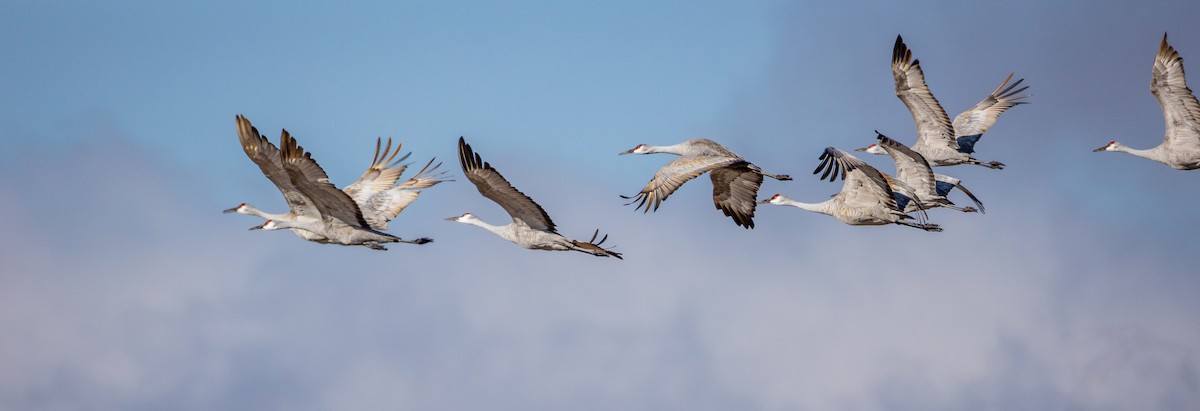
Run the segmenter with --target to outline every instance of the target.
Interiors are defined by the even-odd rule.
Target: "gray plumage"
[[[482,195],[501,206],[512,217],[512,223],[502,226],[490,225],[469,212],[457,217],[446,218],[446,220],[479,226],[501,237],[522,247],[530,249],[558,251],[577,251],[603,257],[615,257],[622,260],[621,254],[601,247],[607,236],[596,242],[599,233],[598,229],[590,241],[571,240],[559,234],[554,223],[542,207],[514,187],[496,170],[476,154],[461,136],[458,145],[459,158],[465,177],[474,184]]]
[[[918,211],[916,222],[910,221],[915,218],[906,214],[896,200],[894,189],[902,191],[905,196],[919,200],[919,196],[903,183],[896,181],[891,185],[887,176],[848,153],[833,147],[827,147],[820,157],[821,162],[813,174],[825,171],[819,178],[835,182],[840,174],[844,182],[841,191],[828,200],[820,203],[803,203],[778,194],[760,203],[794,207],[831,216],[848,225],[876,225],[897,224],[936,232],[942,230],[938,225],[926,222],[923,209]]]
[[[754,227],[753,219],[755,211],[757,193],[765,176],[782,181],[791,180],[790,176],[765,173],[761,169],[727,148],[708,139],[698,138],[669,146],[653,146],[642,144],[619,154],[642,154],[667,153],[681,156],[659,169],[647,185],[636,196],[621,196],[632,200],[629,204],[637,203],[636,207],[646,212],[657,209],[668,196],[688,181],[704,173],[709,172],[713,187],[713,204],[738,225],[750,229]]]
[[[938,179],[927,160],[918,152],[876,131],[878,143],[861,150],[871,152],[882,150],[892,158],[896,167],[895,179],[903,182],[913,189],[921,200],[917,202],[907,198],[902,201],[901,208],[906,212],[910,212],[937,207],[943,207],[965,212],[973,212],[982,210],[982,206],[974,196],[964,188],[963,191],[969,195],[980,208],[968,207],[958,207],[946,197],[948,190],[944,193],[938,188]],[[954,186],[961,187],[960,182],[955,178]],[[951,177],[943,176],[943,180],[952,179]]]
[[[949,166],[963,164],[973,164],[1001,170],[1005,165],[997,161],[983,162],[973,158],[975,144],[996,121],[1000,114],[1013,107],[1028,102],[1018,101],[1029,96],[1018,94],[1026,90],[1028,86],[1013,90],[1024,81],[1019,79],[1009,86],[1012,74],[987,97],[973,107],[959,114],[952,123],[945,111],[929,89],[918,59],[914,59],[911,51],[904,43],[901,36],[897,36],[892,55],[892,71],[895,82],[895,93],[909,110],[916,124],[918,133],[917,142],[910,147],[923,155],[932,166]]]
[[[358,204],[347,194],[329,183],[327,175],[286,130],[281,132],[280,149],[276,147],[257,131],[245,117],[239,115],[236,119],[240,141],[247,155],[280,190],[289,204],[289,212],[284,214],[266,213],[245,203],[225,211],[254,215],[267,219],[265,223],[252,229],[274,230],[287,228],[308,241],[346,245],[361,245],[376,249],[385,249],[378,244],[390,242],[427,243],[430,239],[405,240],[379,231],[369,223]],[[377,145],[376,160],[359,181],[355,191],[367,199],[378,198],[377,204],[395,205],[385,200],[390,194],[369,183],[378,179],[380,175],[390,176],[394,168],[386,168],[376,164],[382,157],[395,158],[384,153],[381,157]],[[372,208],[372,219],[382,222],[382,228],[393,215],[392,209]],[[438,176],[424,173],[434,171],[427,167],[415,182],[431,185],[429,180],[437,180]]]
[[[1114,141],[1092,151],[1123,152],[1163,163],[1180,170],[1200,169],[1200,104],[1192,92],[1187,86],[1182,59],[1176,50],[1167,43],[1167,36],[1165,32],[1153,65],[1150,89],[1160,104],[1165,118],[1165,133],[1163,141],[1159,146],[1145,150],[1132,149],[1118,142]]]

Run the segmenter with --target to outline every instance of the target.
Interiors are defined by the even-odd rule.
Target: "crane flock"
[[[891,62],[896,94],[912,116],[917,129],[916,142],[910,147],[876,131],[876,143],[854,151],[889,156],[895,165],[894,177],[835,147],[824,147],[813,174],[831,182],[843,180],[842,189],[826,201],[805,204],[778,193],[764,200],[756,200],[765,176],[778,181],[793,180],[788,174],[770,174],[724,146],[706,138],[697,138],[666,146],[640,144],[618,155],[667,153],[680,156],[661,167],[636,195],[622,197],[644,213],[655,210],[685,183],[707,172],[712,182],[714,206],[741,228],[753,229],[757,204],[788,206],[831,216],[848,225],[901,225],[932,232],[943,231],[940,225],[928,222],[928,210],[938,208],[984,213],[984,204],[955,177],[934,172],[934,168],[968,164],[1003,170],[1004,163],[975,159],[975,145],[1005,111],[1026,103],[1022,78],[1011,83],[1013,73],[980,102],[951,119],[930,90],[919,62],[900,36],[896,37]],[[250,230],[288,230],[308,241],[385,250],[383,243],[425,244],[434,240],[426,237],[409,240],[386,233],[388,223],[419,197],[422,191],[449,180],[432,158],[413,177],[399,181],[409,164],[402,164],[412,153],[399,156],[403,145],[377,139],[373,160],[359,180],[339,190],[313,158],[287,130],[282,130],[277,148],[242,115],[236,115],[237,136],[245,153],[281,192],[289,208],[286,213],[267,213],[245,202],[224,212],[258,216],[266,221]],[[589,241],[572,240],[560,234],[544,208],[517,189],[460,137],[458,141],[458,158],[465,177],[476,187],[481,195],[503,208],[513,221],[505,226],[491,225],[470,212],[446,220],[478,226],[526,249],[577,252],[622,259],[622,254],[601,246],[608,236],[599,239],[598,228]],[[1165,136],[1160,146],[1138,151],[1113,140],[1093,152],[1123,152],[1162,163],[1179,170],[1200,169],[1200,103],[1186,84],[1182,59],[1164,35],[1153,64],[1150,89],[1160,104],[1165,118]],[[969,198],[975,205],[959,207],[947,197],[956,189]]]

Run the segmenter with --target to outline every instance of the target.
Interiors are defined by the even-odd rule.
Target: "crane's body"
[[[621,254],[600,246],[608,236],[596,241],[599,231],[597,230],[590,241],[571,240],[558,233],[556,226],[542,207],[514,187],[494,168],[486,162],[460,137],[458,144],[459,159],[466,177],[473,183],[483,196],[493,201],[505,209],[512,219],[512,223],[505,225],[494,225],[488,223],[471,213],[465,213],[460,216],[445,218],[447,220],[481,227],[506,240],[528,249],[554,251],[578,251],[602,257],[614,257],[622,260]]]
[[[952,122],[927,85],[919,62],[903,42],[901,36],[897,36],[893,51],[891,67],[895,83],[895,93],[908,109],[917,126],[918,136],[911,149],[923,155],[932,166],[950,166],[964,164],[972,164],[1000,170],[1005,164],[996,161],[984,162],[973,158],[975,145],[986,131],[994,125],[1000,114],[1015,106],[1027,103],[1022,101],[1028,95],[1017,95],[1029,87],[1015,88],[1022,83],[1022,78],[1009,85],[1013,73],[988,96],[971,108],[958,115]]]
[[[895,180],[901,181],[912,189],[921,198],[919,202],[900,193],[896,193],[900,208],[905,212],[909,212],[938,207],[948,208],[964,212],[973,212],[982,210],[982,204],[968,191],[961,184],[959,180],[949,176],[939,175],[933,172],[930,165],[923,155],[895,140],[876,132],[878,143],[871,145],[864,149],[857,150],[875,154],[888,154],[894,161],[896,168]],[[980,208],[957,206],[945,196],[955,187],[959,187],[972,198]],[[939,189],[939,181],[951,185],[950,188]],[[888,184],[893,185],[890,180]]]
[[[1178,170],[1189,170],[1200,169],[1200,104],[1192,91],[1187,87],[1182,59],[1176,50],[1167,43],[1167,37],[1165,32],[1153,66],[1150,88],[1161,106],[1165,120],[1165,134],[1161,145],[1145,150],[1130,148],[1116,141],[1111,141],[1107,144],[1092,151],[1099,152],[1122,152],[1162,163]]]
[[[427,238],[406,240],[378,231],[364,215],[360,206],[350,195],[331,184],[325,172],[285,129],[281,134],[279,149],[257,131],[245,117],[239,115],[236,119],[240,141],[247,155],[280,190],[289,204],[289,212],[281,214],[266,213],[246,203],[224,211],[258,216],[268,220],[261,225],[253,228],[267,230],[288,229],[307,240],[325,244],[358,245],[383,251],[382,243],[399,242],[422,244],[433,241]],[[382,157],[394,158],[396,154],[380,156],[377,145],[376,160],[355,186],[358,193],[369,199],[387,191],[374,188],[384,184],[369,185],[380,176],[394,172],[397,177],[404,166],[384,170]],[[386,228],[388,210],[372,210],[372,218],[381,228]],[[369,179],[367,175],[380,170]]]
[[[620,154],[646,154],[665,153],[681,156],[659,169],[649,183],[636,196],[621,196],[632,200],[629,204],[638,203],[637,207],[646,212],[657,209],[668,196],[688,181],[706,172],[710,174],[713,186],[713,204],[738,225],[750,229],[754,227],[753,219],[756,206],[756,197],[764,176],[783,181],[791,180],[790,176],[765,173],[762,169],[725,147],[708,139],[698,138],[687,140],[678,144],[666,146],[655,146],[640,144]]]
[[[841,191],[828,200],[818,203],[806,203],[793,200],[778,193],[760,203],[794,207],[813,212],[829,215],[848,225],[878,225],[897,224],[921,229],[927,231],[942,231],[938,225],[925,222],[924,212],[920,210],[917,218],[907,215],[898,204],[892,186],[885,175],[864,162],[845,152],[833,147],[826,147],[820,158],[822,162],[813,173],[825,171],[821,178],[836,181],[839,173],[845,181]],[[907,197],[919,200],[920,198],[901,182],[896,182],[896,188],[903,191]]]

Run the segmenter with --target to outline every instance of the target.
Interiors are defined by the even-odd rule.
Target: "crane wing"
[[[527,196],[515,188],[496,170],[488,163],[483,161],[479,155],[473,151],[461,136],[458,145],[459,158],[465,175],[477,188],[483,196],[497,203],[515,220],[520,220],[532,228],[553,232],[557,231],[555,225],[543,208]]]
[[[896,167],[896,175],[898,179],[914,189],[920,196],[936,196],[936,182],[930,165],[924,156],[901,143],[881,134],[876,131],[878,143],[889,155],[894,160]]]
[[[280,150],[264,136],[260,134],[247,118],[237,114],[236,119],[239,140],[247,156],[258,165],[263,174],[281,191],[292,212],[301,215],[316,215],[317,211],[311,201],[295,187],[280,161]]]
[[[970,191],[966,187],[962,185],[960,180],[956,178],[940,174],[935,174],[937,192],[939,196],[948,197],[950,192],[954,189],[957,188],[969,197],[975,204],[980,213],[985,213],[985,208],[981,201]]]
[[[379,137],[372,163],[360,178],[342,190],[358,203],[363,204],[377,194],[391,189],[396,183],[408,165],[398,165],[412,154],[408,153],[398,159],[394,158],[400,153],[403,144],[397,144],[395,151],[391,151],[392,139],[388,140],[386,147],[381,150],[383,140]]]
[[[903,42],[901,36],[897,36],[892,58],[892,72],[894,77],[896,94],[909,110],[917,127],[918,137],[914,147],[940,147],[958,150],[958,144],[954,137],[954,129],[947,114],[927,86],[922,69],[919,65],[919,60],[913,59],[912,53]]]
[[[899,210],[886,177],[875,168],[848,153],[833,147],[827,147],[819,158],[821,162],[813,173],[814,175],[824,170],[820,180],[836,181],[839,173],[845,181],[842,189],[838,195],[842,196],[848,205],[857,206],[871,206],[877,204],[882,204],[891,210]]]
[[[430,160],[417,175],[390,189],[375,194],[365,201],[359,203],[366,219],[375,230],[386,230],[388,222],[394,218],[409,205],[418,198],[422,189],[430,187],[444,181],[444,172],[436,172],[441,163],[433,165],[434,160]]]
[[[645,213],[652,209],[657,210],[660,205],[671,194],[688,181],[708,171],[745,161],[739,158],[724,156],[696,155],[686,155],[669,162],[657,171],[655,175],[637,195],[632,197],[622,196],[624,198],[633,200],[629,204],[638,203],[636,208],[644,208]]]
[[[370,227],[364,218],[358,206],[352,198],[344,192],[338,189],[330,182],[326,173],[311,157],[311,153],[306,152],[287,131],[283,130],[281,136],[281,162],[292,182],[298,190],[311,200],[324,219],[334,219],[353,227],[364,228]]]
[[[763,180],[763,174],[749,163],[743,161],[727,166],[711,170],[710,175],[713,186],[713,198],[715,206],[727,216],[731,217],[737,225],[750,229],[754,228],[753,219],[757,202],[757,193]]]
[[[1167,42],[1167,37],[1165,32],[1153,66],[1150,88],[1160,104],[1164,114],[1166,130],[1163,145],[1171,150],[1192,151],[1200,150],[1200,103],[1186,84],[1182,58]]]
[[[1009,109],[1018,105],[1029,103],[1021,100],[1030,96],[1026,95],[1017,95],[1028,88],[1028,86],[1013,90],[1024,81],[1020,79],[1010,85],[1008,83],[1014,75],[1010,73],[1003,83],[988,96],[973,107],[961,113],[954,119],[953,128],[959,147],[960,152],[970,154],[974,152],[974,145],[989,128],[994,125],[1000,115]]]

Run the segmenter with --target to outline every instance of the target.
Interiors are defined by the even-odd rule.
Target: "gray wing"
[[[892,58],[892,70],[895,82],[895,93],[909,110],[917,127],[918,137],[914,147],[942,147],[954,150],[958,149],[953,127],[947,114],[928,88],[918,60],[912,58],[912,53],[903,42],[901,36],[897,36]]]
[[[280,150],[268,140],[265,136],[261,135],[248,119],[241,115],[236,115],[236,122],[239,140],[247,156],[258,165],[263,174],[281,191],[292,212],[301,215],[316,215],[317,211],[310,200],[295,187],[280,161]]]
[[[500,205],[515,220],[520,220],[533,229],[555,232],[557,228],[544,209],[527,196],[513,187],[505,178],[488,163],[483,161],[479,155],[473,151],[461,136],[458,145],[459,159],[466,177],[475,185],[482,195]]]
[[[888,209],[899,210],[891,189],[885,176],[875,168],[848,153],[833,147],[827,147],[819,158],[821,162],[813,174],[824,171],[820,179],[834,182],[841,175],[845,182],[838,195],[843,196],[848,204],[856,206],[868,206],[880,203]]]
[[[636,208],[644,208],[644,212],[657,209],[666,198],[685,183],[705,172],[741,162],[745,163],[742,159],[735,157],[703,155],[686,155],[669,162],[657,171],[655,175],[641,191],[635,197],[621,196],[624,198],[633,200],[628,204],[638,203]]]
[[[1026,95],[1017,95],[1028,88],[1028,86],[1013,90],[1024,81],[1020,79],[1010,85],[1008,83],[1014,75],[1010,73],[1003,83],[988,96],[973,107],[961,113],[954,119],[953,128],[960,147],[958,151],[969,154],[974,152],[974,145],[989,128],[994,125],[1000,115],[1009,109],[1018,105],[1029,103],[1021,100],[1030,96]]]
[[[1200,151],[1200,103],[1186,84],[1182,58],[1168,43],[1165,33],[1160,48],[1156,56],[1152,72],[1151,90],[1162,107],[1165,119],[1166,130],[1163,145],[1173,151]]]
[[[877,132],[877,139],[879,144],[895,162],[898,179],[914,189],[918,195],[931,197],[936,196],[936,182],[930,164],[921,154],[898,142]]]
[[[448,181],[444,178],[445,172],[436,172],[442,163],[434,165],[431,159],[416,175],[390,189],[374,194],[365,201],[359,202],[361,208],[367,221],[377,230],[387,230],[387,224],[414,201],[418,198],[422,189],[431,187],[443,181]]]
[[[396,183],[408,164],[398,165],[412,154],[408,153],[398,159],[394,158],[401,152],[402,144],[397,145],[395,151],[391,151],[392,139],[388,140],[387,145],[381,150],[383,140],[379,137],[372,163],[360,178],[342,190],[358,203],[362,204],[378,193],[391,189]]]
[[[944,197],[948,197],[950,192],[954,189],[957,188],[969,197],[975,204],[980,213],[985,213],[985,208],[981,201],[970,191],[963,185],[959,179],[941,174],[935,174],[937,190],[938,194]]]
[[[311,157],[311,153],[306,152],[287,131],[283,130],[281,136],[281,162],[292,182],[298,190],[311,200],[324,219],[336,219],[349,226],[361,228],[370,228],[369,224],[365,220],[358,206],[352,198],[344,192],[338,189],[330,182],[326,173]]]
[[[761,172],[745,161],[728,166],[714,169],[709,173],[713,186],[713,198],[715,206],[727,216],[732,218],[737,225],[750,229],[754,228],[753,216],[755,212],[757,192],[763,180]]]

